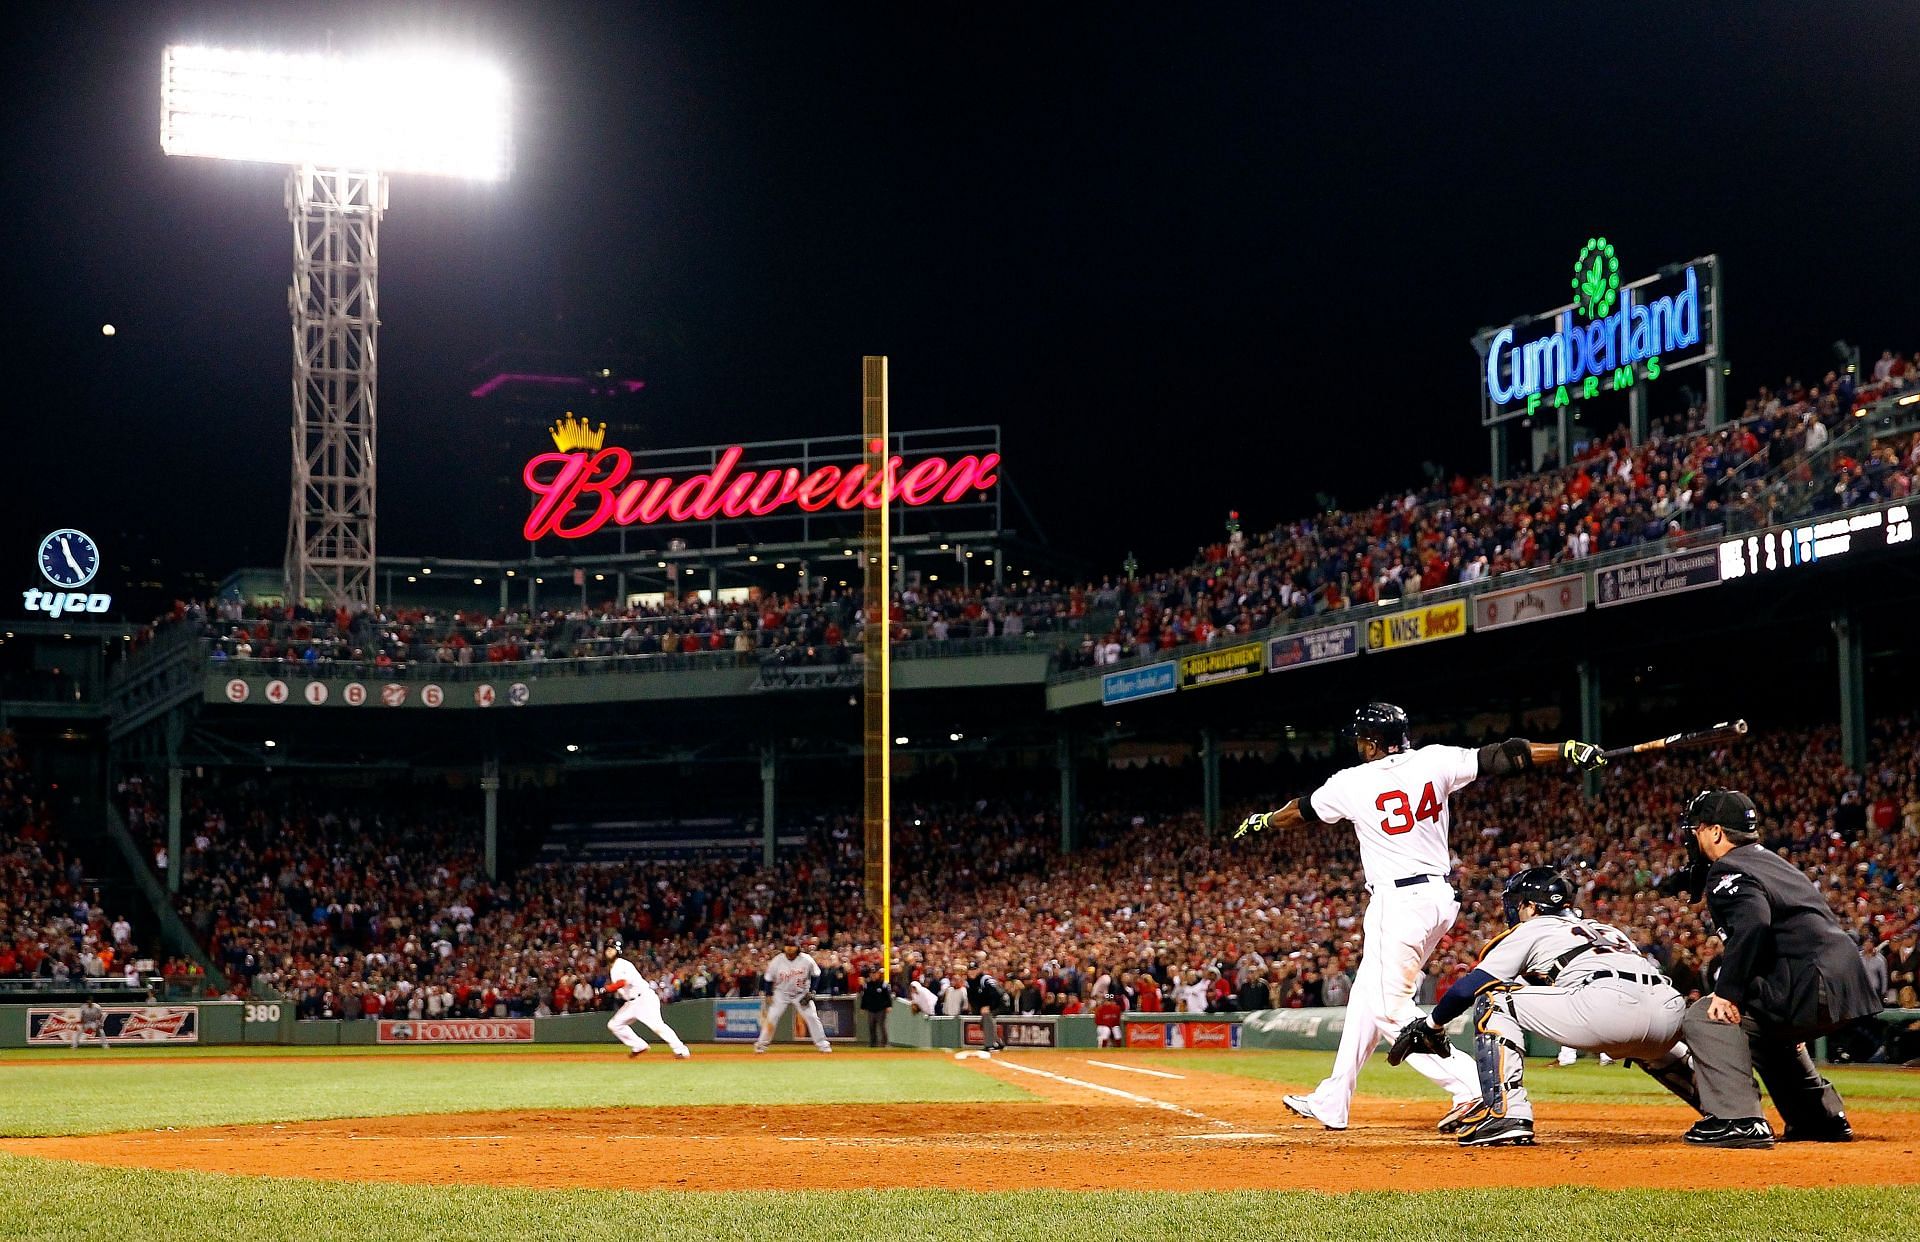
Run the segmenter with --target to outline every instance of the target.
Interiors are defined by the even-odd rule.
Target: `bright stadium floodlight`
[[[166,154],[289,165],[286,203],[294,227],[295,259],[289,302],[294,334],[293,463],[286,570],[290,598],[366,607],[372,604],[376,549],[377,227],[388,200],[387,175],[397,172],[499,182],[510,174],[512,158],[509,82],[497,65],[417,48],[355,57],[172,46],[163,55],[162,149]]]
[[[504,72],[487,62],[427,52],[350,57],[177,46],[165,50],[162,144],[165,154],[395,173],[414,173],[497,181],[510,172],[509,86]]]

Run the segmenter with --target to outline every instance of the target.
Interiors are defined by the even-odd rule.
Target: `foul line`
[[[1103,1068],[1152,1076],[1163,1079],[1184,1080],[1184,1076],[1172,1073],[1139,1067],[1088,1059],[1086,1064]]]
[[[1225,1129],[1235,1129],[1232,1124],[1174,1104],[1104,1085],[1016,1063],[1006,1059],[998,1059],[993,1063],[1000,1067],[1111,1095],[1138,1104],[1170,1112]]]

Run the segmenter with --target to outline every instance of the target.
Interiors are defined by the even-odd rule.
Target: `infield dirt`
[[[1681,1106],[1538,1103],[1539,1146],[1529,1149],[1463,1150],[1433,1129],[1444,1101],[1356,1100],[1351,1129],[1335,1134],[1286,1111],[1279,1085],[1158,1063],[1169,1077],[1098,1066],[1099,1052],[1032,1051],[965,1064],[1040,1096],[1036,1102],[618,1108],[417,1115],[0,1141],[0,1150],[105,1165],[339,1180],[676,1190],[938,1188],[979,1190],[1452,1189],[1467,1186],[1579,1185],[1606,1188],[1698,1188],[1920,1183],[1920,1112],[1853,1108],[1858,1140],[1849,1147],[1802,1143],[1738,1156],[1684,1147],[1678,1139],[1693,1115]],[[812,1053],[774,1053],[760,1063],[807,1061]],[[515,1056],[513,1062],[532,1069],[545,1057]]]

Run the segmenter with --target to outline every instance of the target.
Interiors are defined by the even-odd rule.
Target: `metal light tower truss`
[[[289,303],[294,348],[291,500],[285,568],[290,599],[371,607],[375,557],[378,222],[388,203],[387,174],[398,172],[496,182],[509,176],[512,160],[509,82],[498,67],[473,57],[421,47],[392,48],[355,57],[174,45],[163,55],[161,146],[168,155],[270,163],[290,168],[286,198],[296,243]]]
[[[294,236],[294,272],[289,298],[293,342],[292,411],[293,472],[285,568],[291,600],[317,598],[329,606],[368,607],[372,605],[377,538],[376,486],[378,277],[378,222],[387,205],[388,185],[384,174],[301,166],[290,170],[286,199]]]

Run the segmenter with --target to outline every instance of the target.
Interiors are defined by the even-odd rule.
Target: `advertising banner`
[[[1270,671],[1278,672],[1310,664],[1350,658],[1358,654],[1358,628],[1356,624],[1349,623],[1320,630],[1272,639],[1269,643],[1268,666]]]
[[[1265,652],[1263,643],[1245,643],[1182,657],[1179,661],[1179,686],[1183,690],[1256,676],[1265,672]]]
[[[102,1028],[107,1045],[144,1044],[191,1044],[199,1042],[198,1010],[191,1006],[103,1006],[104,1018]],[[67,1044],[77,1032],[84,1042],[98,1042],[99,1036],[82,1031],[80,1007],[38,1007],[27,1010],[27,1041],[28,1045]]]
[[[1055,1020],[1049,1017],[1008,1017],[996,1019],[996,1029],[1000,1041],[1009,1047],[1050,1048],[1057,1046],[1057,1028]],[[981,1047],[984,1041],[980,1019],[976,1017],[962,1016],[962,1042],[967,1047]]]
[[[714,1003],[714,1040],[721,1042],[751,1042],[757,1039],[759,1028],[760,1002],[756,999],[716,999]]]
[[[1409,647],[1461,636],[1466,630],[1466,606],[1464,601],[1455,601],[1412,609],[1375,618],[1367,622],[1367,650],[1372,652]]]
[[[386,1020],[378,1020],[377,1042],[384,1044],[393,1043],[524,1043],[534,1041],[534,1019],[448,1019]]]
[[[1721,558],[1715,547],[1673,553],[1596,571],[1596,607],[1601,608],[1673,595],[1717,585],[1721,582]]]
[[[1191,1048],[1218,1049],[1237,1048],[1239,1044],[1239,1024],[1231,1022],[1194,1022],[1178,1024],[1179,1031],[1184,1037],[1184,1046]]]
[[[1240,1044],[1240,1027],[1238,1022],[1218,1021],[1143,1021],[1127,1020],[1123,1027],[1124,1044],[1130,1048],[1181,1049],[1187,1048],[1216,1050],[1238,1048]]]
[[[828,1041],[847,1041],[856,1038],[855,1015],[855,999],[850,996],[816,997],[816,1009]],[[806,1029],[807,1023],[794,1008],[794,1040],[812,1042],[812,1035]]]
[[[1572,575],[1547,580],[1528,586],[1484,593],[1471,600],[1474,631],[1487,631],[1580,612],[1586,608],[1587,598],[1584,575]]]
[[[1102,678],[1102,704],[1109,705],[1172,693],[1177,689],[1176,665],[1171,660],[1141,667],[1105,674]]]

